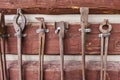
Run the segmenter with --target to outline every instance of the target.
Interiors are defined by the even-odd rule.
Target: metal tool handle
[[[106,75],[107,71],[106,73],[107,69],[107,59],[108,51],[108,47],[109,37],[106,37],[105,40],[105,49],[104,54],[105,52],[104,56],[105,54],[104,63],[104,80],[106,80]]]
[[[18,63],[19,75],[19,80],[22,80],[22,58],[21,45],[21,38],[18,38],[17,40],[17,44],[18,56]]]
[[[39,52],[40,50],[39,55],[39,73],[38,80],[44,80],[44,54],[45,40],[45,34],[44,36],[40,36],[39,34],[39,48],[40,46]]]
[[[87,80],[84,78],[86,78],[85,75],[86,74],[85,71],[85,49],[86,51],[85,46],[85,36],[86,36],[85,32],[85,28],[83,27],[81,27],[82,31],[81,29],[81,37],[82,45],[81,43],[82,49],[82,76],[83,80]]]
[[[59,39],[60,52],[60,58],[61,58],[60,62],[61,66],[60,64],[61,67],[60,69],[61,73],[61,80],[64,80],[64,45],[63,38],[61,36]]]
[[[103,68],[104,64],[103,61],[104,49],[104,39],[105,38],[101,37],[101,70],[100,74],[101,72],[100,76],[100,80],[103,80],[103,70],[104,66]]]

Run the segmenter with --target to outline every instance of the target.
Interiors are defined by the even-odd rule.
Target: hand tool
[[[59,35],[59,39],[60,53],[60,63],[61,69],[60,67],[61,75],[61,80],[64,80],[64,42],[65,32],[67,28],[68,30],[68,24],[66,24],[62,21],[60,22],[56,22],[55,24],[56,28],[55,33]]]
[[[102,34],[99,34],[100,39],[101,37],[101,71],[100,80],[106,80],[106,75],[107,63],[107,59],[108,49],[108,45],[110,33],[111,29],[112,31],[112,26],[108,21],[106,18],[102,24],[100,24],[99,29],[101,33]],[[104,28],[107,27],[107,29]]]
[[[22,41],[21,43],[23,35],[22,33],[25,27],[26,19],[24,15],[22,13],[21,9],[17,9],[17,14],[14,18],[13,20],[15,21],[13,23],[15,31],[16,32],[15,35],[17,38],[17,43],[18,57],[18,61],[19,75],[19,80],[22,80],[22,50],[21,45]],[[18,20],[19,20],[20,17],[21,18],[21,22],[20,24]]]
[[[44,72],[44,65],[43,67],[44,63],[44,57],[45,43],[45,36],[46,32],[49,32],[48,28],[47,30],[46,28],[44,20],[44,18],[38,17],[40,18],[35,18],[40,21],[39,29],[36,30],[36,33],[39,33],[39,69],[38,76],[39,74],[38,79],[39,80],[44,80],[44,74],[43,76]]]
[[[8,35],[7,36],[5,29],[6,31],[5,22],[4,14],[3,10],[0,14],[0,32],[1,46],[1,52],[0,56],[1,64],[1,72],[2,70],[1,77],[2,79],[0,80],[8,80],[7,73],[7,68],[6,61],[5,48],[5,39]]]
[[[86,80],[85,77],[86,79],[85,74],[86,74],[85,71],[85,57],[86,45],[85,47],[86,43],[86,39],[85,36],[86,38],[86,33],[89,32],[91,32],[91,29],[87,28],[88,26],[88,18],[89,8],[85,7],[81,7],[80,9],[81,17],[81,29],[78,30],[81,31],[81,39],[82,53],[82,77],[83,79],[81,80]]]

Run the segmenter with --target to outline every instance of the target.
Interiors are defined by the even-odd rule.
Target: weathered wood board
[[[65,76],[65,80],[82,80],[82,65],[80,61],[65,61],[65,65],[63,66],[65,66],[64,70]],[[45,62],[44,65],[44,79],[47,80],[60,80],[60,72],[59,61],[48,61],[50,62]],[[23,62],[23,71],[22,75],[23,73],[23,78],[26,80],[32,80],[36,79],[37,80],[38,78],[38,62],[36,61],[31,62],[27,61],[25,62]],[[86,65],[87,65],[86,68],[86,79],[89,80],[100,80],[100,62],[87,62]],[[120,78],[120,67],[119,69],[120,64],[119,62],[115,62],[111,61],[113,62],[108,62],[107,65],[108,66],[107,69],[107,80],[119,80]],[[8,67],[9,65],[8,69],[9,71],[10,80],[17,80],[18,78],[18,72],[17,61],[11,61],[13,62],[8,62]]]
[[[79,27],[80,29],[80,24],[69,24],[69,28],[67,32],[65,33],[65,37],[64,41],[65,45],[65,53],[63,54],[81,54],[81,32],[78,31]],[[22,50],[23,54],[38,54],[39,50],[38,35],[36,32],[39,26],[39,23],[31,23],[27,25],[24,31],[25,34],[27,34],[27,36],[23,38],[22,45]],[[87,45],[87,50],[86,54],[100,54],[100,38],[97,36],[100,34],[99,29],[99,24],[91,24],[89,27],[91,28],[92,32],[87,34],[87,42],[86,47]],[[48,25],[46,25],[49,30],[49,33],[46,33],[46,39],[45,50],[45,54],[59,54],[59,38],[57,34],[55,34],[55,27],[56,26],[47,24]],[[120,24],[112,24],[113,28],[113,30],[111,32],[109,45],[109,49],[108,54],[120,54],[120,27],[119,29]],[[17,40],[15,36],[14,35],[15,32],[12,24],[8,24],[7,27],[8,34],[12,35],[7,39],[6,44],[6,53],[9,54],[17,54],[17,47],[16,49],[17,44]]]
[[[24,12],[24,13],[28,14],[32,13],[31,14],[35,13],[36,14],[42,13],[47,14],[66,14],[70,13],[68,14],[75,13],[73,14],[78,13],[79,13],[79,7],[90,7],[90,13],[95,14],[103,13],[106,14],[116,14],[118,13],[119,15],[120,11],[120,7],[119,5],[120,1],[118,0],[0,0],[0,10],[5,10],[6,14],[11,14],[16,13],[16,9],[18,8],[22,8]]]

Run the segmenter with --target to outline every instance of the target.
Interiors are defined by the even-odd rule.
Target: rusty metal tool
[[[40,21],[39,29],[36,30],[36,33],[39,33],[39,69],[38,76],[38,80],[44,80],[44,66],[43,68],[44,61],[44,57],[45,43],[45,36],[46,32],[50,32],[49,31],[46,27],[44,20],[44,18],[38,17],[39,18],[35,18],[39,21]]]
[[[68,24],[66,24],[62,21],[60,22],[56,22],[55,24],[56,28],[55,33],[59,35],[59,39],[60,53],[60,65],[61,69],[60,67],[61,75],[61,80],[64,80],[64,44],[65,32],[68,28]]]
[[[86,33],[91,32],[91,29],[87,28],[88,26],[88,18],[89,8],[85,7],[81,7],[80,9],[81,17],[81,29],[78,30],[81,31],[81,39],[82,53],[82,77],[83,79],[81,80],[86,80],[85,73],[86,75],[85,70],[85,57],[86,45],[85,47],[86,43]]]
[[[107,64],[107,59],[108,49],[108,45],[110,33],[111,29],[112,31],[112,26],[108,21],[107,19],[105,20],[104,21],[101,25],[100,23],[99,29],[101,33],[102,34],[99,34],[100,39],[101,37],[101,69],[100,80],[106,80],[106,76]],[[104,28],[106,25],[107,29]]]
[[[21,46],[23,34],[22,33],[25,27],[26,22],[26,18],[25,17],[22,13],[21,9],[17,9],[17,14],[14,18],[13,20],[15,21],[13,23],[15,31],[16,32],[15,35],[17,38],[17,43],[18,57],[18,61],[19,75],[19,80],[22,80],[22,46]],[[21,18],[21,22],[19,24],[19,18]]]
[[[1,46],[1,52],[0,56],[1,64],[1,73],[2,71],[1,76],[2,79],[0,80],[8,80],[7,73],[7,68],[6,61],[5,48],[5,38],[9,36],[7,35],[5,29],[6,31],[5,23],[4,12],[1,12],[0,15],[0,32]]]

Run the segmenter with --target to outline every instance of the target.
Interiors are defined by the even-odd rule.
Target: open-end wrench
[[[56,22],[55,27],[56,25],[56,29],[55,33],[59,35],[59,39],[60,53],[60,63],[61,69],[60,67],[61,75],[61,80],[64,80],[64,40],[65,34],[65,30],[68,29],[68,25],[64,25],[66,24],[62,21],[60,22]]]
[[[108,45],[110,33],[111,29],[112,31],[112,26],[111,25],[108,21],[107,19],[105,20],[104,21],[101,25],[100,23],[99,29],[101,33],[102,34],[99,34],[100,39],[101,37],[101,69],[100,80],[106,80],[106,75],[107,63],[107,59],[108,49]],[[104,29],[105,25],[107,28],[108,29]]]
[[[23,35],[22,33],[25,27],[26,19],[24,15],[22,14],[21,9],[17,9],[17,15],[15,16],[13,20],[15,21],[13,23],[16,34],[15,35],[17,38],[17,43],[18,57],[18,61],[19,75],[19,80],[22,80],[22,52],[21,43]],[[19,23],[18,24],[18,20],[21,16],[21,21],[23,22]]]
[[[86,48],[85,44],[86,46],[86,41],[85,37],[87,32],[91,32],[91,30],[87,28],[88,26],[88,18],[89,8],[85,7],[81,7],[80,9],[81,17],[81,29],[78,30],[81,31],[81,39],[82,53],[82,77],[83,79],[81,80],[86,80],[85,73],[86,75],[85,70],[85,54]]]
[[[39,29],[36,30],[37,33],[39,33],[39,69],[38,76],[38,80],[44,80],[44,74],[43,76],[44,72],[44,66],[43,68],[44,61],[44,57],[45,43],[45,36],[46,32],[50,31],[47,29],[46,28],[44,20],[44,18],[35,18],[40,21],[40,24]]]
[[[1,72],[2,70],[1,77],[2,79],[0,80],[8,80],[7,73],[7,68],[6,61],[5,48],[5,39],[7,36],[6,31],[4,30],[6,30],[5,26],[4,13],[5,12],[1,12],[0,15],[0,32],[1,46],[1,52],[0,56],[1,64]]]

